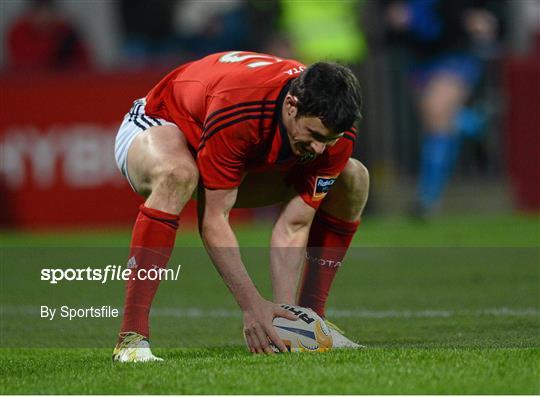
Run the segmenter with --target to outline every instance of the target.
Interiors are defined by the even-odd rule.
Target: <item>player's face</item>
[[[324,153],[327,147],[333,146],[344,133],[337,134],[329,130],[318,117],[296,117],[297,114],[296,101],[294,97],[288,95],[285,101],[283,120],[288,133],[289,139],[293,153],[305,160],[311,160]]]

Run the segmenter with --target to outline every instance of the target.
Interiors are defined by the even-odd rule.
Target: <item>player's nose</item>
[[[324,151],[326,147],[326,146],[324,143],[315,141],[311,143],[311,147],[314,153],[318,155],[321,155]]]

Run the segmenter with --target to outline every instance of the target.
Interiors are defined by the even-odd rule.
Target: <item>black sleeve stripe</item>
[[[253,101],[240,103],[217,110],[211,114],[206,118],[205,124],[208,124],[213,118],[219,114],[235,109],[243,107],[259,105],[269,105],[273,104],[273,105],[277,104],[277,100],[262,100],[258,101]]]
[[[245,121],[250,120],[254,120],[273,119],[274,117],[273,115],[259,114],[257,115],[249,115],[245,116],[232,120],[227,123],[222,124],[216,127],[212,130],[207,133],[202,139],[199,146],[198,151],[200,151],[204,146],[207,140],[220,131],[233,125]]]
[[[203,132],[210,130],[213,126],[219,122],[233,117],[241,114],[254,113],[275,112],[275,107],[273,104],[272,107],[267,107],[263,106],[253,107],[244,108],[235,112],[229,113],[223,116],[216,118],[210,122],[205,125]]]
[[[353,142],[353,144],[356,140],[355,138],[349,135],[344,135],[343,138],[347,139]]]

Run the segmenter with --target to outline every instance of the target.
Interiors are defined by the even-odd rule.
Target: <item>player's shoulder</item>
[[[356,142],[357,132],[356,126],[344,132],[342,137],[338,141],[335,145],[329,148],[328,153],[331,156],[342,157],[344,156],[349,157],[353,150]]]
[[[208,99],[207,116],[207,123],[216,118],[222,119],[225,115],[235,115],[243,120],[266,119],[272,119],[279,108],[280,98],[289,81],[293,79],[304,70],[303,65],[297,61],[291,60],[285,60],[271,55],[249,52],[232,51],[214,54],[204,58],[208,72],[214,74],[215,78],[209,78],[206,93]],[[238,114],[242,112],[247,114]]]
[[[225,68],[229,71],[236,67],[240,70],[265,71],[272,70],[272,65],[278,69],[285,69],[284,72],[290,67],[301,66],[306,67],[302,63],[296,60],[283,58],[275,55],[268,54],[249,51],[224,51],[226,52],[215,53],[202,58],[201,61],[212,63],[216,66],[220,66]],[[292,74],[292,71],[288,74]]]
[[[214,91],[221,91],[264,88],[270,89],[282,87],[287,81],[298,76],[305,69],[305,65],[295,60],[281,58],[274,55],[243,51],[230,51],[210,55],[193,64],[192,67],[201,68],[201,72],[205,73],[210,84],[210,88]]]

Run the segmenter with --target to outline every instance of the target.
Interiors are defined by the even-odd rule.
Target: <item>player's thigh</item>
[[[268,206],[282,203],[293,197],[295,193],[293,187],[285,183],[282,173],[276,172],[267,172],[265,173],[255,173],[247,174],[239,188],[235,208],[254,208]]]
[[[193,175],[189,178],[197,178],[197,166],[188,146],[187,140],[184,135],[178,127],[171,125],[164,125],[149,128],[136,136],[128,151],[127,160],[127,169],[130,181],[134,189],[139,193],[145,196],[150,194],[155,184],[157,179],[165,175],[172,175],[182,173],[189,173]]]

